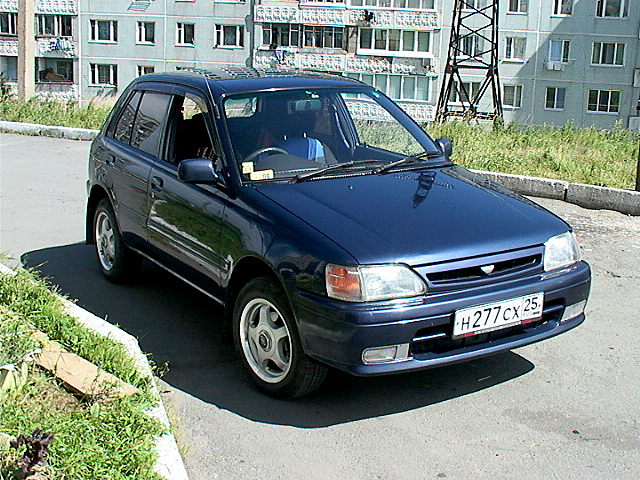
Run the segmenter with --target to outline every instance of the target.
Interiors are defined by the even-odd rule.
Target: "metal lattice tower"
[[[465,120],[478,119],[494,120],[503,116],[502,103],[498,70],[498,0],[455,0],[447,62],[437,108],[436,121],[445,122],[450,117],[460,117]],[[462,73],[475,74],[482,70],[486,70],[486,75],[478,88],[472,88],[468,78],[463,80]],[[491,89],[493,111],[479,111],[479,105],[481,100],[488,89]],[[456,106],[449,103],[453,97],[456,101]]]

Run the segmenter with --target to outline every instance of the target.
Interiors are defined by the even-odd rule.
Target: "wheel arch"
[[[100,201],[106,198],[110,198],[107,192],[101,185],[94,185],[91,189],[87,202],[86,217],[86,229],[85,234],[86,238],[85,240],[86,244],[94,244],[93,235],[93,221],[97,207]]]

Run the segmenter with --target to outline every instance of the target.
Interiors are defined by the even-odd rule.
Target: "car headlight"
[[[567,232],[551,237],[544,245],[545,249],[544,254],[544,270],[548,271],[567,266],[577,262],[581,260],[579,248],[576,238],[573,232]]]
[[[325,271],[325,278],[327,290],[329,297],[350,302],[360,302],[384,300],[417,296],[426,293],[426,286],[423,280],[412,270],[404,265],[345,266],[332,264],[327,264]]]

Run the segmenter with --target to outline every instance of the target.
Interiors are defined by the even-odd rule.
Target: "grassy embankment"
[[[55,378],[29,362],[26,385],[0,392],[0,432],[16,437],[20,435],[29,436],[37,429],[54,435],[48,448],[47,469],[50,479],[87,480],[106,480],[129,479],[150,480],[159,478],[152,470],[155,459],[152,446],[154,435],[161,432],[161,426],[144,413],[144,409],[155,403],[148,379],[139,374],[131,358],[118,343],[88,331],[65,313],[62,303],[51,289],[29,272],[22,272],[13,277],[0,274],[0,365],[17,364],[30,351],[40,346],[30,337],[32,327],[42,331],[66,348],[140,389],[139,394],[107,402],[94,399],[80,399],[64,390]],[[0,445],[0,479],[5,480],[22,478],[18,471],[25,448],[16,449]]]
[[[637,161],[638,139],[627,130],[616,127],[610,131],[575,127],[570,124],[560,127],[545,126],[533,127],[520,127],[513,124],[491,130],[475,125],[454,122],[445,124],[428,124],[425,128],[434,138],[447,137],[453,141],[454,149],[453,160],[467,168],[550,178],[608,187],[634,189]],[[34,101],[22,103],[12,100],[0,101],[0,119],[5,120],[99,129],[109,110],[109,105],[93,103],[81,108],[73,103],[42,102]]]

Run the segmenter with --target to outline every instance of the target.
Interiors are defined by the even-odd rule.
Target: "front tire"
[[[314,362],[304,354],[293,316],[284,292],[277,283],[265,276],[249,281],[239,294],[233,311],[233,330],[235,346],[254,383],[264,392],[277,398],[293,398],[305,395],[318,388],[326,377],[327,367]]]
[[[94,215],[93,228],[93,240],[95,245],[95,249],[100,268],[104,276],[109,280],[115,283],[125,281],[139,265],[139,258],[135,253],[128,249],[124,243],[118,227],[114,211],[108,199],[104,198],[98,204]]]

